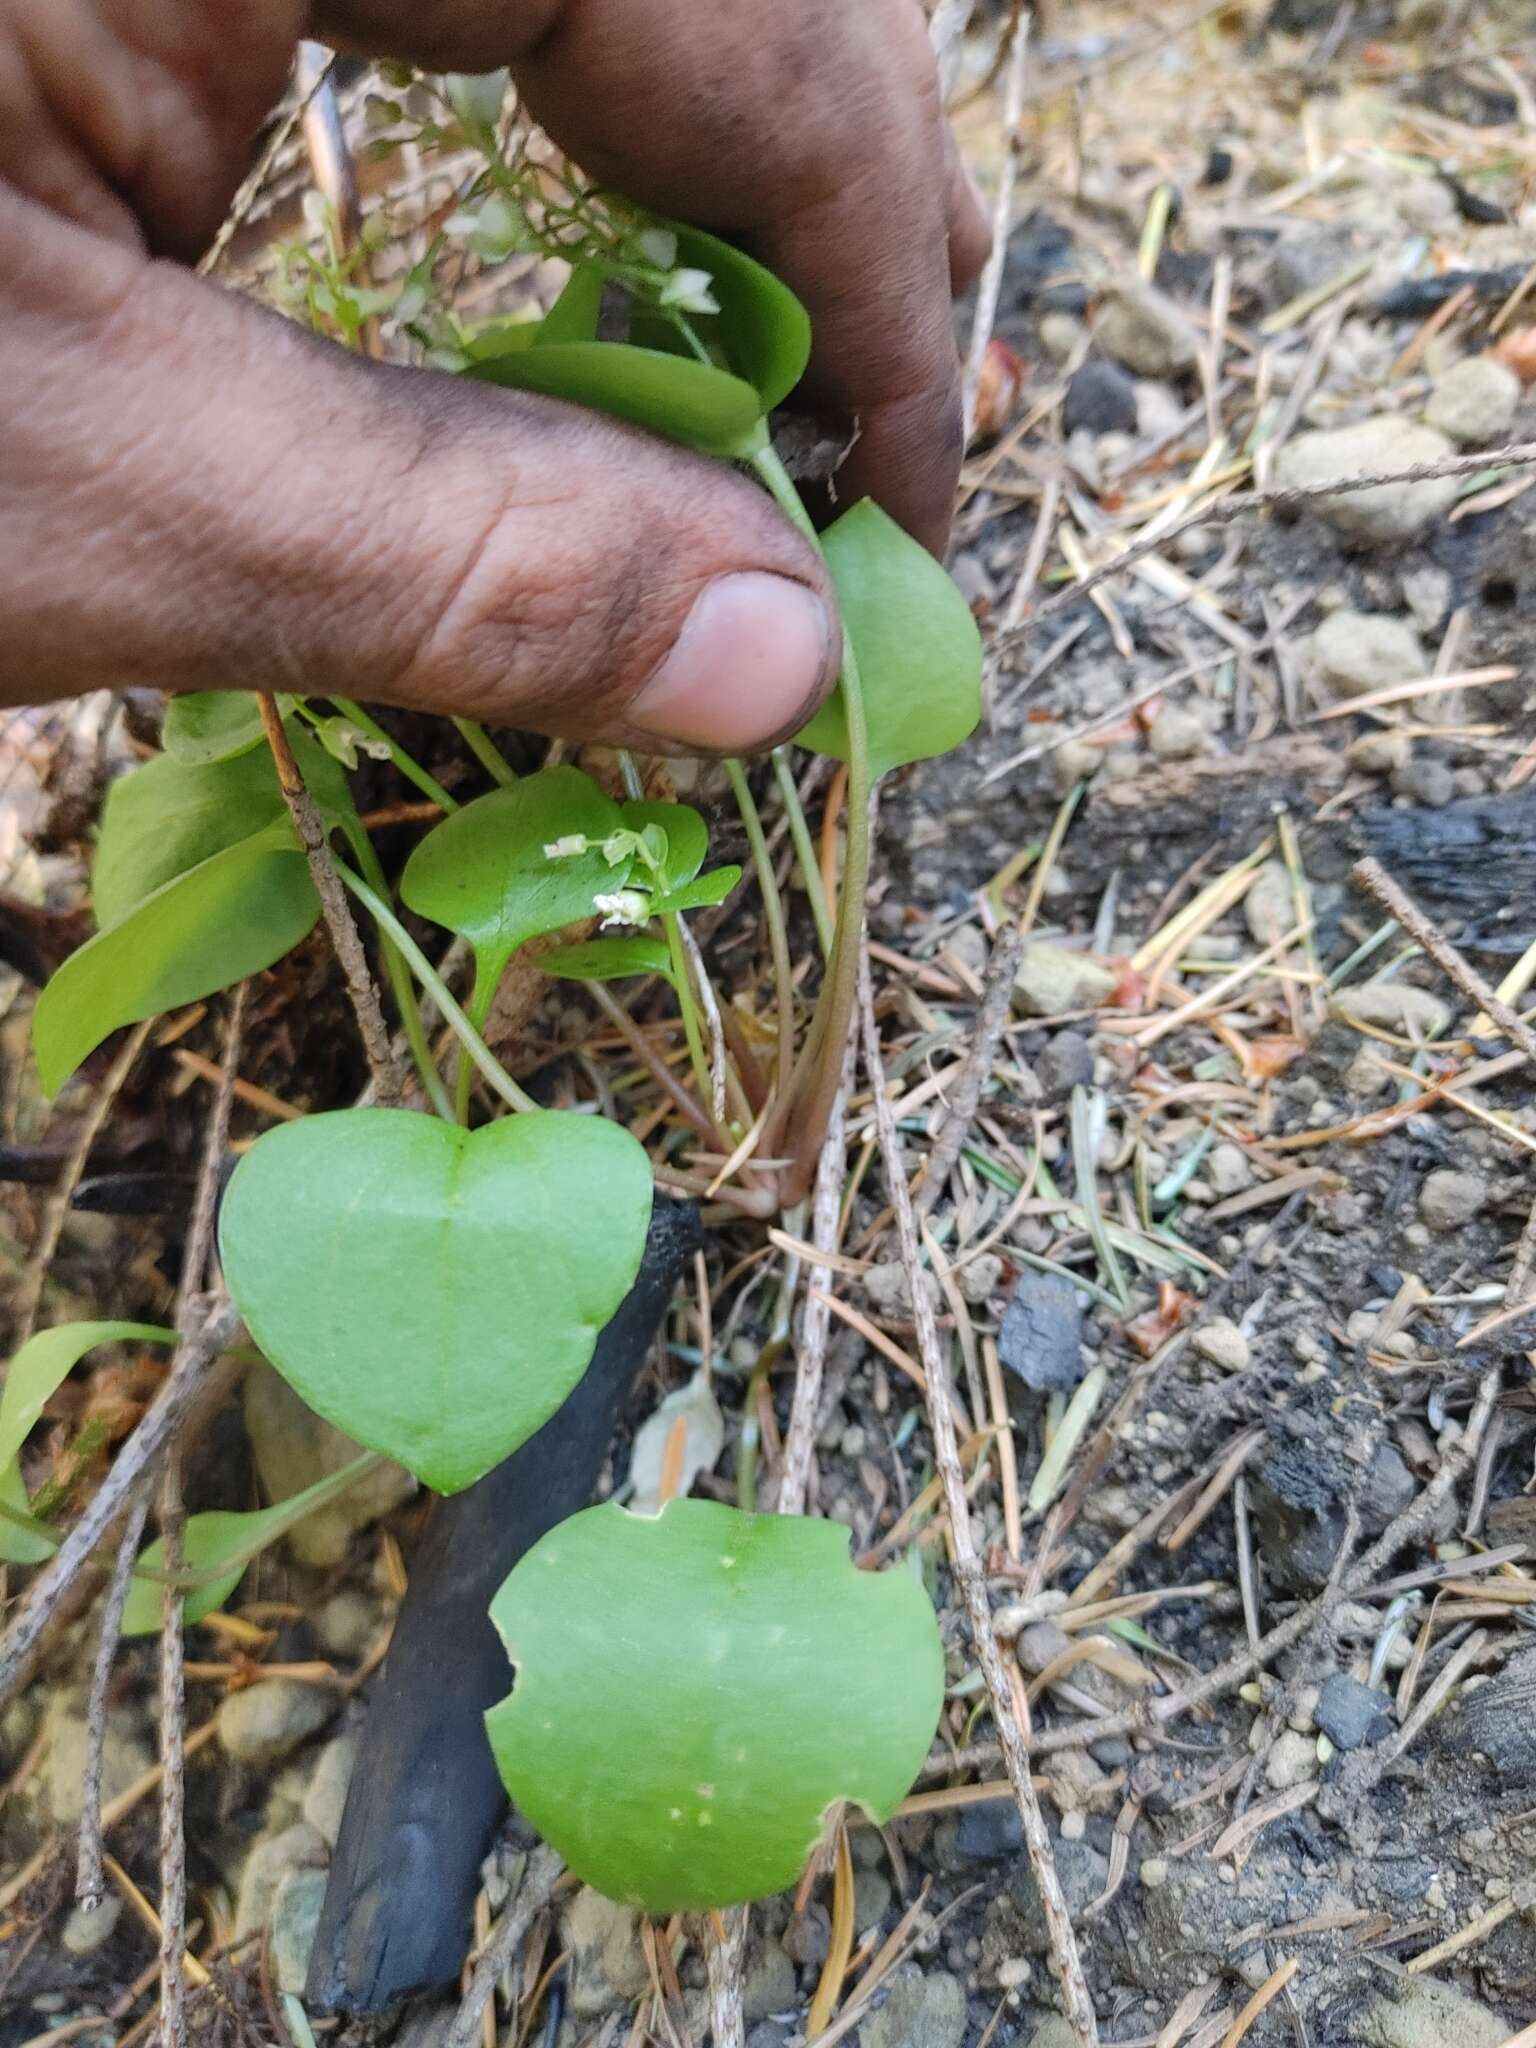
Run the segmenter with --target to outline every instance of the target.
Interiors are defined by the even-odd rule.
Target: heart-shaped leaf
[[[465,374],[507,387],[526,390],[590,407],[718,456],[743,456],[761,443],[763,404],[754,386],[707,363],[627,344],[581,341],[518,348],[508,353],[474,356]]]
[[[250,691],[214,691],[182,694],[170,698],[162,722],[161,739],[165,752],[186,765],[202,765],[226,759],[253,749],[265,739],[259,700]]]
[[[862,500],[820,536],[858,665],[868,728],[871,772],[877,776],[903,764],[949,752],[973,731],[980,717],[981,642],[976,623],[963,597],[939,563],[870,500]],[[839,692],[824,705],[798,736],[800,744],[845,761],[848,757],[847,727]]]
[[[826,1521],[744,1513],[715,1503],[676,1499],[651,1520],[608,1504],[566,1520],[524,1555],[490,1609],[517,1673],[512,1695],[486,1717],[502,1779],[528,1818],[583,1879],[612,1897],[657,1914],[699,1910],[774,1894],[795,1882],[833,1803],[848,1799],[884,1821],[903,1797],[926,1756],[943,1699],[944,1661],[934,1613],[920,1585],[908,1572],[860,1573],[849,1560],[847,1531]]]
[[[119,1027],[195,1001],[273,964],[309,934],[321,910],[304,856],[286,814],[255,834],[171,880],[68,958],[43,989],[33,1012],[33,1041],[43,1090],[52,1095],[98,1044]]]
[[[640,974],[657,974],[671,980],[671,960],[665,941],[645,933],[596,939],[553,949],[538,956],[537,966],[554,977],[593,982],[603,982]]]
[[[541,348],[564,343],[593,341],[596,337],[605,281],[603,270],[593,263],[579,262],[573,266],[570,277],[536,330],[534,345]]]
[[[182,1625],[192,1626],[224,1605],[254,1558],[308,1515],[317,1511],[378,1465],[371,1452],[277,1504],[258,1511],[211,1511],[192,1515],[184,1525],[181,1549],[182,1569],[197,1573],[220,1572],[216,1580],[187,1588],[182,1601]],[[140,1577],[132,1583],[124,1611],[122,1633],[129,1637],[154,1633],[161,1626],[161,1587],[158,1581]],[[141,1568],[165,1570],[164,1541],[158,1537],[137,1560]]]
[[[728,367],[755,387],[764,413],[782,404],[803,377],[810,353],[811,327],[809,317],[797,298],[771,271],[729,244],[697,228],[667,222],[677,241],[677,262],[709,273],[720,314],[693,317],[695,328],[706,342],[714,342]]]
[[[515,1450],[557,1409],[585,1371],[599,1334],[638,1271],[653,1197],[644,1149],[620,1126],[576,1113],[529,1111],[471,1131],[412,1112],[369,1109],[316,1115],[269,1130],[239,1162],[222,1205],[220,1243],[228,1286],[257,1344],[304,1400],[356,1440],[399,1461],[439,1492],[458,1492]]]
[[[0,1501],[20,1512],[27,1511],[27,1498],[19,1462],[20,1450],[49,1398],[81,1358],[98,1345],[121,1342],[176,1343],[176,1332],[157,1326],[123,1321],[83,1321],[57,1326],[33,1335],[10,1360],[0,1398]],[[45,1539],[0,1521],[0,1560],[33,1564],[50,1555],[52,1546]]]
[[[477,960],[476,991],[469,1014],[480,1022],[507,962],[522,943],[594,915],[598,896],[623,888],[630,862],[609,863],[601,843],[620,826],[620,810],[589,777],[573,767],[559,766],[539,771],[475,800],[438,824],[415,848],[402,874],[401,894],[409,908],[467,939]],[[562,841],[583,838],[590,842],[585,852],[552,852]]]

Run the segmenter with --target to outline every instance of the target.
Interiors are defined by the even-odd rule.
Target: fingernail
[[[805,586],[775,574],[757,571],[726,574],[707,586],[696,601],[668,655],[628,709],[631,721],[658,742],[710,752],[742,752],[779,737],[807,718],[835,673],[832,615],[820,596]]]

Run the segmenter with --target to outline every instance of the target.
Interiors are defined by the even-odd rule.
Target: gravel
[[[1435,1229],[1450,1230],[1463,1226],[1474,1219],[1485,1205],[1488,1193],[1486,1181],[1476,1172],[1454,1169],[1440,1169],[1428,1174],[1419,1192],[1419,1212],[1425,1223]]]
[[[1282,449],[1276,465],[1275,485],[1281,490],[1319,487],[1355,477],[1390,473],[1443,462],[1454,453],[1453,443],[1435,429],[1386,414],[1343,428],[1312,431],[1298,436]],[[1384,484],[1309,501],[1307,505],[1349,538],[1379,546],[1397,545],[1416,536],[1442,516],[1455,500],[1459,484],[1454,477]]]
[[[1344,609],[1324,620],[1313,636],[1313,653],[1322,681],[1334,697],[1348,698],[1428,674],[1428,661],[1418,636],[1406,622],[1390,615],[1365,613]]]
[[[1328,1677],[1320,1688],[1314,1717],[1318,1727],[1340,1751],[1353,1750],[1380,1739],[1390,1731],[1392,1724],[1389,1700],[1381,1692],[1347,1675],[1335,1674]]]
[[[1487,355],[1467,358],[1456,364],[1436,381],[1424,414],[1427,424],[1462,446],[1481,446],[1501,439],[1509,429],[1523,390],[1516,373],[1495,358]]]

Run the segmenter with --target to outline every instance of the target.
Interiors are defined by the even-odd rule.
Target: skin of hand
[[[821,560],[755,485],[723,466],[559,402],[357,358],[183,269],[213,237],[302,33],[436,69],[511,67],[529,106],[584,169],[643,203],[730,235],[778,270],[809,306],[817,339],[805,397],[860,428],[838,495],[872,494],[932,548],[942,547],[961,449],[950,293],[980,267],[987,233],[947,136],[917,0],[330,0],[310,20],[300,0],[0,0],[0,381],[8,408],[0,465],[0,703],[37,703],[95,687],[268,688],[344,695],[664,751],[745,751],[793,732],[835,682],[839,634]]]

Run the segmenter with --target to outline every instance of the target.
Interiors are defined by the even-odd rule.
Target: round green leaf
[[[661,915],[717,905],[727,897],[741,879],[742,869],[738,864],[727,864],[721,868],[700,876],[652,902],[651,915]]]
[[[707,452],[724,456],[744,455],[761,442],[763,402],[753,386],[709,364],[627,344],[580,341],[519,348],[509,353],[476,356],[465,373],[483,380],[585,405]]]
[[[811,351],[811,326],[808,314],[794,294],[773,273],[735,247],[697,228],[666,222],[677,239],[677,262],[709,272],[721,313],[692,319],[703,340],[715,342],[730,368],[755,387],[764,413],[782,404],[802,379]]]
[[[922,1765],[943,1703],[944,1663],[935,1617],[922,1587],[908,1572],[860,1573],[849,1560],[847,1531],[830,1522],[744,1513],[715,1503],[675,1499],[653,1520],[607,1504],[566,1520],[524,1555],[490,1609],[517,1673],[512,1695],[486,1717],[502,1779],[522,1810],[582,1878],[610,1896],[657,1914],[705,1909],[774,1894],[795,1882],[833,1803],[846,1799],[887,1820]]]
[[[596,939],[550,950],[537,958],[539,968],[554,977],[593,982],[602,982],[639,974],[659,974],[671,980],[671,959],[665,942],[646,933]]]
[[[479,798],[440,822],[415,848],[401,878],[401,895],[409,908],[467,939],[476,956],[479,984],[491,988],[520,944],[594,915],[596,896],[622,888],[630,863],[609,864],[599,844],[620,826],[620,810],[589,777],[573,767],[559,766],[539,771]],[[586,853],[552,854],[546,850],[571,835],[594,841]]]
[[[652,1200],[650,1168],[643,1148],[618,1125],[575,1113],[529,1111],[472,1131],[412,1112],[369,1109],[316,1115],[269,1130],[239,1162],[222,1206],[220,1240],[227,1284],[257,1344],[305,1401],[358,1441],[395,1459],[442,1493],[458,1492],[510,1454],[551,1416],[583,1375],[597,1338],[639,1270]]]
[[[321,911],[306,860],[285,814],[261,831],[173,878],[70,956],[43,989],[32,1014],[33,1042],[44,1092],[53,1094],[98,1044],[119,1027],[201,999],[273,964],[309,934]]]
[[[949,751],[972,733],[980,717],[981,643],[976,623],[963,597],[939,563],[870,500],[862,500],[820,536],[847,632],[857,658],[868,725],[870,766],[874,775]],[[801,745],[847,760],[847,729],[840,693],[826,702],[797,737]]]
[[[253,749],[265,739],[259,701],[253,693],[241,691],[213,691],[181,694],[169,699],[162,724],[161,739],[165,752],[186,765],[201,765],[223,760]]]

